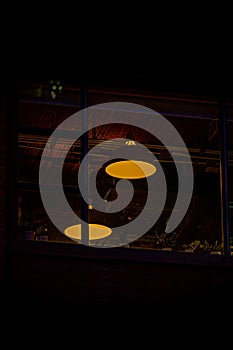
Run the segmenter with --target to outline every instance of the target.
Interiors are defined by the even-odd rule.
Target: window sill
[[[121,247],[113,248],[99,248],[89,247],[82,245],[70,243],[41,241],[19,240],[11,240],[8,245],[8,254],[27,255],[38,255],[53,256],[70,257],[80,259],[99,259],[108,261],[109,260],[117,260],[131,262],[141,262],[166,264],[206,266],[212,266],[228,268],[233,268],[233,256],[229,256],[214,254],[200,254],[188,252],[175,252],[163,250],[136,248]]]

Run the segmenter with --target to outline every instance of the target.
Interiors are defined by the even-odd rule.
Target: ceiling
[[[218,103],[215,98],[203,96],[196,96],[165,93],[155,93],[150,90],[145,91],[145,87],[141,90],[134,88],[134,90],[105,87],[98,87],[94,85],[89,87],[87,101],[89,107],[101,103],[122,101],[145,106],[160,113],[170,121],[182,137],[196,166],[201,165],[199,170],[207,171],[219,165],[220,156],[219,149],[220,142],[218,130]],[[22,163],[24,158],[26,163],[29,155],[32,163],[38,163],[48,138],[58,125],[67,118],[81,109],[82,104],[81,87],[63,86],[62,93],[58,93],[55,101],[50,97],[51,87],[48,83],[35,83],[31,85],[26,84],[20,87],[19,120],[19,149]],[[106,125],[94,128],[88,133],[88,143],[90,148],[102,141],[114,138],[132,138],[148,147],[162,161],[168,157],[167,149],[160,141],[144,130],[121,123],[117,125]],[[77,141],[69,153],[66,164],[70,173],[73,168],[77,168],[77,156],[80,157],[81,143]],[[230,120],[233,120],[233,108],[229,102],[228,113],[228,136],[229,150],[233,150],[233,128]],[[60,143],[60,149],[56,149],[56,157],[62,157],[68,146]],[[229,165],[232,165],[232,159],[229,152]],[[184,76],[180,81],[184,81]]]

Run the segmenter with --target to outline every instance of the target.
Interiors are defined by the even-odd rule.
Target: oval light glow
[[[112,232],[112,230],[108,227],[103,225],[95,224],[90,224],[88,225],[89,229],[89,240],[92,240],[105,238],[109,236]],[[81,241],[81,224],[77,224],[69,227],[64,230],[65,235],[73,240]]]
[[[156,167],[153,165],[149,163],[143,161],[129,160],[125,160],[123,161],[119,161],[111,164],[106,167],[106,172],[110,175],[117,178],[126,179],[139,179],[151,176],[152,175],[156,172]]]

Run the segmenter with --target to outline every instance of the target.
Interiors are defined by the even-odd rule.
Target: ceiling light
[[[106,238],[107,237],[112,233],[112,229],[106,226],[98,224],[88,224],[89,232],[89,240],[93,240]],[[64,234],[69,238],[75,241],[80,242],[81,238],[81,232],[82,226],[81,224],[77,224],[69,227],[64,230]]]
[[[107,174],[115,178],[132,180],[136,179],[140,179],[148,177],[152,175],[156,172],[156,168],[154,164],[154,159],[153,161],[150,155],[150,159],[148,162],[148,151],[145,146],[142,145],[131,139],[125,140],[124,138],[124,142],[122,146],[116,149],[116,154],[118,159],[111,163],[106,166],[105,170]]]
[[[152,175],[156,172],[156,167],[152,164],[143,161],[133,160],[126,160],[122,161],[119,161],[111,164],[107,166],[105,170],[109,175],[117,178],[126,179],[139,179],[151,176]]]

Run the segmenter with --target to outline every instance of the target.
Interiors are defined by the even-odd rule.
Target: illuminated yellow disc
[[[89,240],[101,239],[109,236],[112,232],[112,230],[108,227],[103,225],[95,224],[89,224]],[[66,236],[74,240],[81,240],[81,224],[76,224],[78,225],[69,226],[71,227],[66,228],[64,232]]]
[[[156,167],[153,165],[149,163],[141,161],[131,160],[124,160],[126,161],[122,161],[116,162],[111,164],[106,167],[106,172],[110,175],[117,178],[126,179],[139,179],[151,176],[153,174],[156,172]]]

